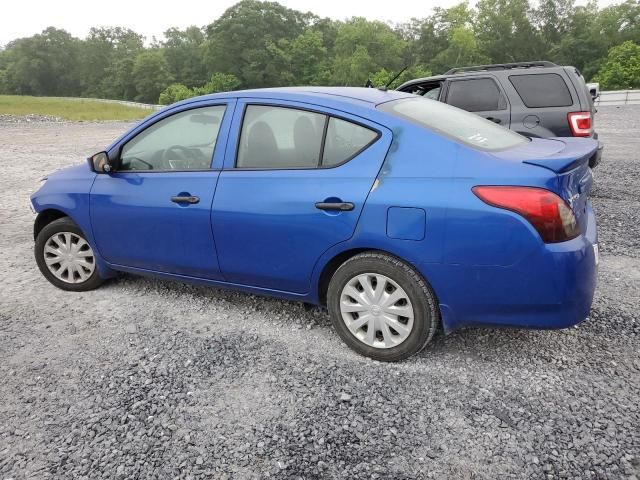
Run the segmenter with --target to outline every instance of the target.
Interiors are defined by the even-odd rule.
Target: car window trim
[[[208,103],[205,105],[194,105],[189,108],[181,109],[170,113],[145,126],[134,134],[135,135],[128,139],[118,147],[117,161],[120,166],[122,152],[123,148],[129,143],[149,128],[157,124],[162,121],[178,114],[193,110],[210,107],[223,106],[226,108],[220,121],[221,126],[227,114],[230,102],[225,101],[218,103]],[[182,172],[197,172],[220,171],[221,169],[212,167],[220,135],[220,127],[212,153],[209,168],[201,169],[163,169],[153,170],[149,169],[143,170],[123,170],[115,169],[111,174],[122,173],[159,173]]]
[[[499,93],[505,100],[506,107],[502,109],[484,110],[470,111],[465,108],[457,107],[475,114],[485,112],[502,112],[510,110],[510,105],[507,94],[505,92],[501,84],[493,76],[487,75],[483,75],[479,76],[475,76],[464,78],[447,78],[447,87],[445,96],[442,100],[438,100],[449,105],[456,107],[450,104],[448,100],[451,84],[458,82],[471,81],[485,79],[492,81],[496,87]]]
[[[382,136],[382,132],[378,129],[352,119],[317,109],[306,107],[302,107],[295,105],[284,105],[276,102],[272,102],[268,101],[255,101],[245,102],[243,108],[236,145],[235,158],[232,168],[225,169],[225,171],[271,171],[294,170],[326,170],[340,167],[359,155],[379,140]],[[325,123],[321,147],[321,153],[318,165],[313,167],[291,166],[293,167],[238,167],[237,165],[240,145],[246,112],[249,106],[269,106],[279,108],[286,108],[320,114],[325,116]],[[376,136],[368,143],[352,155],[340,163],[329,166],[322,165],[322,160],[328,127],[328,124],[331,117],[360,126],[376,133]]]

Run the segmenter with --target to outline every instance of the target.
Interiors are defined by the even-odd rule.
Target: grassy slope
[[[5,114],[20,116],[30,114],[50,115],[70,120],[133,120],[142,118],[150,114],[153,110],[131,106],[80,99],[70,99],[51,97],[39,97],[4,95],[0,95],[0,115]]]

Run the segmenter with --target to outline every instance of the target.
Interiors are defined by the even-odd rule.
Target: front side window
[[[510,148],[527,143],[527,138],[517,133],[499,126],[479,116],[443,103],[418,97],[389,101],[378,106],[379,109],[417,125],[442,134],[481,150],[494,151]]]
[[[119,171],[168,171],[203,170],[210,169],[214,150],[220,126],[226,107],[222,105],[187,110],[162,119],[137,135],[123,146],[120,157]]]
[[[506,100],[494,80],[487,78],[478,78],[480,79],[460,80],[451,82],[448,90],[446,103],[471,112],[490,111],[504,110],[507,107]]]
[[[312,168],[319,166],[321,148],[326,117],[325,115],[303,110],[271,106],[253,105],[247,105],[242,127],[236,167],[243,168]]]

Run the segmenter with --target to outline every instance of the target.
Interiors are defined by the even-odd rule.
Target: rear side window
[[[552,73],[546,74],[510,75],[509,80],[526,106],[532,108],[572,106],[573,102],[570,92],[564,80],[560,75]]]
[[[324,166],[333,166],[342,163],[351,158],[364,149],[373,141],[378,137],[377,132],[356,124],[336,118],[331,117],[329,121],[327,131],[322,164]]]
[[[317,167],[319,163],[324,127],[326,116],[321,114],[298,109],[256,105],[249,105],[246,109],[242,129],[236,167],[245,168],[304,168]]]
[[[236,168],[272,169],[332,167],[348,161],[367,147],[379,137],[377,132],[354,123],[322,114],[294,108],[258,105],[248,105],[245,110],[236,163]]]
[[[471,112],[505,110],[507,107],[506,99],[493,79],[487,78],[479,78],[477,79],[461,80],[453,81],[449,86],[446,103]]]
[[[528,139],[520,134],[499,126],[479,116],[443,103],[419,97],[389,101],[378,106],[379,109],[408,121],[419,126],[437,132],[478,149],[492,151],[507,149],[527,143]]]

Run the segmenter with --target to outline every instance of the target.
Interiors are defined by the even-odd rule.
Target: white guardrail
[[[163,105],[158,105],[148,104],[136,102],[122,100],[108,99],[90,98],[78,97],[61,97],[68,100],[75,101],[93,101],[105,103],[112,103],[142,108],[149,109],[157,110],[164,107]]]
[[[640,105],[640,90],[621,90],[619,91],[599,91],[599,97],[593,102],[596,106],[619,105]]]

